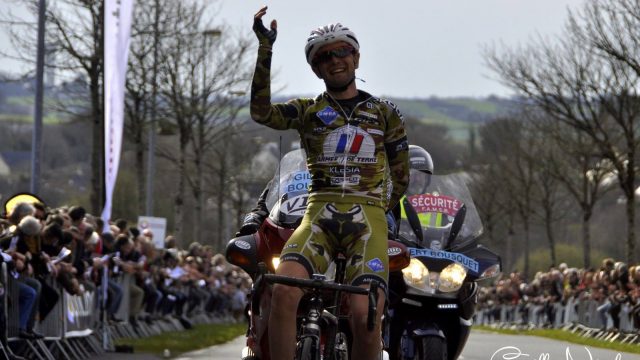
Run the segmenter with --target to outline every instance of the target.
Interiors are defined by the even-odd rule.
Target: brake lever
[[[373,331],[374,327],[375,329],[377,314],[377,308],[378,294],[379,282],[373,279],[370,284],[369,292],[368,296],[369,304],[367,320],[367,327],[368,331]]]

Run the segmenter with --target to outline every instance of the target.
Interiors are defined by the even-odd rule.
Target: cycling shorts
[[[337,253],[341,251],[347,259],[346,266],[345,283],[358,286],[369,282],[374,279],[379,281],[386,294],[388,273],[387,236],[387,228],[385,214],[383,208],[375,205],[365,204],[310,200],[300,225],[294,232],[285,245],[280,257],[280,261],[295,261],[303,265],[310,275],[315,274],[325,274]],[[330,279],[334,274],[326,274]]]

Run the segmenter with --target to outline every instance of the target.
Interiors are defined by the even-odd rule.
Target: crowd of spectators
[[[153,233],[147,229],[143,231],[121,219],[105,226],[101,219],[88,213],[80,206],[49,208],[37,201],[17,203],[0,221],[0,238],[1,262],[6,263],[10,275],[18,284],[19,294],[9,294],[10,298],[18,299],[18,304],[9,303],[8,313],[15,312],[16,304],[19,311],[19,338],[34,339],[43,337],[37,331],[36,323],[46,317],[60,299],[60,293],[51,285],[57,283],[70,295],[81,295],[91,291],[97,298],[95,304],[100,304],[103,287],[107,287],[106,311],[110,322],[129,321],[134,327],[140,321],[153,321],[161,317],[175,317],[187,327],[191,316],[196,310],[228,320],[242,320],[246,296],[250,288],[250,278],[241,270],[227,263],[223,255],[217,254],[212,247],[193,242],[185,249],[177,247],[178,240],[171,236],[166,237],[164,248],[156,248],[153,241]],[[118,319],[117,314],[125,295],[129,295],[129,319]],[[130,274],[136,280],[128,282],[128,291],[122,288],[123,283],[116,280],[123,274]],[[8,326],[5,318],[1,325]]]
[[[622,321],[632,326],[636,331],[640,329],[640,265],[630,266],[623,262],[617,262],[613,259],[609,258],[603,260],[599,268],[580,269],[569,267],[564,263],[545,272],[538,272],[529,283],[517,272],[504,276],[491,287],[482,288],[479,297],[479,308],[489,316],[489,322],[496,321],[519,322],[525,324],[530,323],[532,315],[543,320],[543,327],[579,320],[575,317],[567,320],[566,314],[580,314],[578,306],[589,301],[596,304],[596,315],[601,328],[611,330],[619,330]],[[569,306],[571,312],[559,311]],[[532,314],[531,309],[536,309]]]

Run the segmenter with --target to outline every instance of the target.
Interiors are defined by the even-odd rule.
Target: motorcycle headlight
[[[420,261],[418,259],[412,258],[408,266],[402,269],[404,279],[407,284],[421,290],[426,291],[430,288],[429,281],[429,271],[425,265]]]
[[[457,263],[453,263],[444,268],[440,275],[439,284],[438,289],[443,292],[450,292],[457,291],[462,285],[467,273],[466,269],[461,265]]]
[[[280,259],[279,256],[275,256],[273,257],[272,258],[272,263],[274,270],[278,270],[277,269],[280,263]]]

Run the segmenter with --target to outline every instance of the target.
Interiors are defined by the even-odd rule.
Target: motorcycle
[[[477,301],[478,286],[495,278],[501,272],[501,260],[499,256],[478,242],[482,229],[482,224],[467,187],[464,175],[456,174],[440,176],[412,170],[409,188],[402,202],[403,212],[398,231],[399,242],[405,245],[410,256],[410,265],[398,271],[391,271],[389,277],[389,302],[384,337],[392,360],[452,360],[458,358],[468,338]]]
[[[298,307],[297,336],[297,359],[348,359],[351,346],[351,335],[348,322],[349,310],[346,293],[356,293],[369,296],[369,308],[368,325],[370,329],[374,327],[377,299],[377,284],[373,281],[369,290],[344,284],[345,260],[339,252],[326,274],[315,274],[308,280],[290,278],[274,275],[279,262],[280,252],[295,229],[300,223],[307,207],[309,186],[311,178],[306,166],[306,155],[300,148],[284,155],[269,187],[265,205],[271,211],[256,233],[230,239],[226,249],[226,257],[229,262],[240,267],[251,276],[253,283],[249,297],[247,313],[249,320],[246,345],[242,351],[242,360],[270,360],[268,339],[269,335],[268,323],[273,283],[282,283],[307,289]],[[409,262],[409,256],[405,245],[389,239],[389,249],[401,249],[389,258],[389,268],[395,271],[407,266]]]

